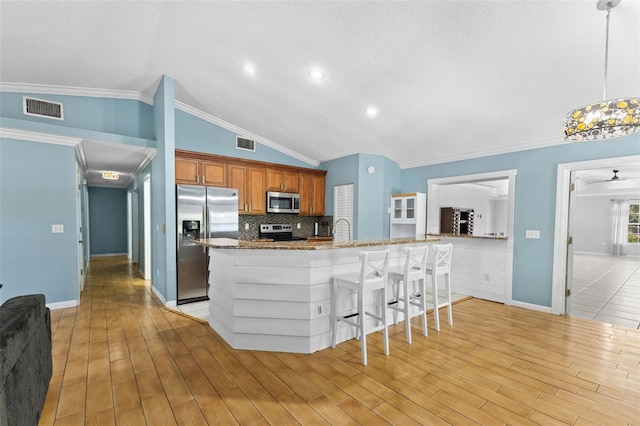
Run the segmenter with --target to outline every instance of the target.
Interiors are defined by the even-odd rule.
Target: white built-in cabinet
[[[391,196],[390,221],[390,238],[424,238],[426,230],[426,193],[405,193],[403,194],[394,194]]]

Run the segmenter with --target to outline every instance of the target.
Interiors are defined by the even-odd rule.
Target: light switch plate
[[[540,231],[538,230],[526,230],[525,237],[528,239],[540,239]]]
[[[62,224],[52,224],[51,232],[54,233],[64,233],[64,225]]]

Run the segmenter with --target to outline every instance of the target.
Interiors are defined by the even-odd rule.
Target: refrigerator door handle
[[[202,234],[202,238],[209,238],[209,210],[206,204],[203,207],[203,229],[201,230]],[[206,247],[202,245],[203,251],[205,254],[206,252]]]

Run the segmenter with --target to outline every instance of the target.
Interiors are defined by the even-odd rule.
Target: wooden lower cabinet
[[[229,164],[228,169],[228,187],[238,189],[238,208],[240,214],[252,214],[259,215],[266,214],[265,173],[265,168]]]

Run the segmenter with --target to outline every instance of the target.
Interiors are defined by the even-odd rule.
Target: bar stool
[[[332,349],[336,346],[337,323],[341,321],[357,329],[356,338],[360,337],[361,343],[362,364],[367,365],[366,333],[378,330],[380,326],[371,328],[367,330],[365,326],[367,315],[382,323],[384,347],[384,352],[388,357],[389,353],[387,318],[387,278],[389,259],[389,249],[381,251],[363,251],[358,254],[361,264],[359,272],[340,274],[332,277],[332,310],[331,314],[332,328]],[[340,290],[342,288],[358,293],[356,310],[355,314],[338,315]],[[365,293],[376,289],[379,293],[377,307],[380,312],[371,313],[365,310]]]
[[[423,335],[427,336],[428,331],[427,326],[426,303],[425,299],[426,291],[426,269],[429,249],[427,245],[419,247],[404,247],[405,261],[404,266],[396,268],[390,268],[388,276],[389,280],[395,282],[395,289],[394,298],[397,303],[389,305],[389,308],[393,310],[394,319],[394,323],[397,323],[397,313],[401,311],[404,315],[407,343],[412,343],[411,332],[411,321],[409,312],[412,305],[418,307],[418,313],[422,318]],[[404,294],[400,295],[400,289],[402,283],[403,293]]]
[[[430,260],[426,270],[426,274],[431,277],[432,286],[433,304],[436,331],[440,331],[439,312],[439,308],[447,305],[448,319],[450,327],[453,323],[452,316],[451,293],[451,263],[453,244],[449,243],[447,244],[433,244],[431,247],[431,252],[429,256]],[[446,299],[445,301],[439,301],[438,288],[438,284],[437,279],[440,274],[444,276]]]

